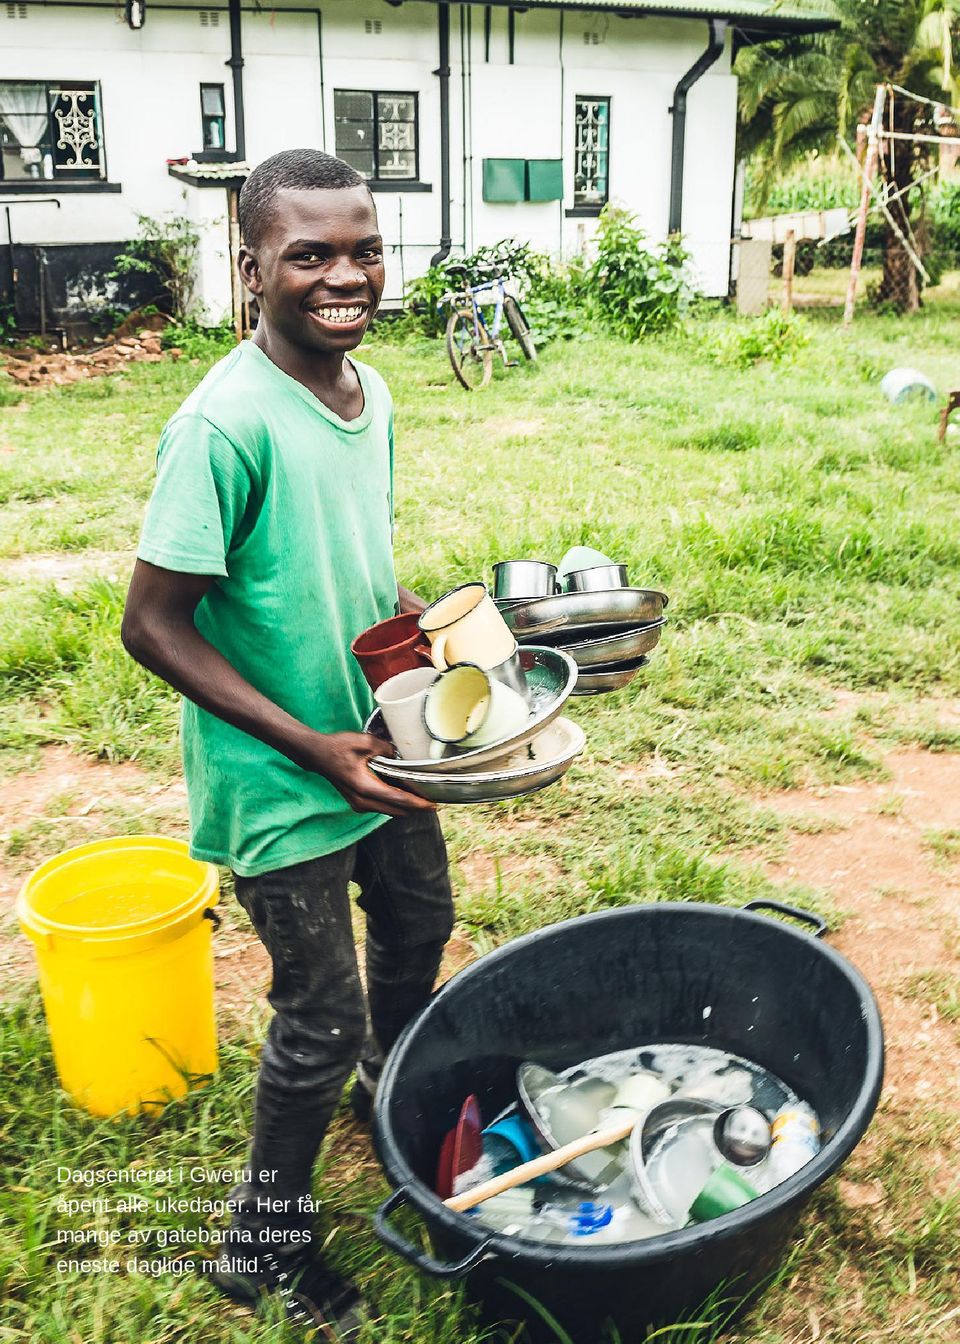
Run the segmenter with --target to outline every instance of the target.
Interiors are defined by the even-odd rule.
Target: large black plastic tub
[[[557,924],[508,944],[456,976],[406,1030],[387,1063],[376,1097],[377,1150],[394,1192],[374,1217],[380,1239],[429,1275],[462,1280],[487,1321],[526,1321],[527,1337],[538,1344],[558,1338],[523,1295],[533,1295],[577,1344],[597,1344],[615,1324],[625,1344],[636,1344],[646,1327],[687,1318],[716,1290],[752,1302],[777,1267],[801,1211],[815,1189],[842,1165],[870,1123],[883,1080],[883,1036],[878,1009],[867,983],[844,958],[810,934],[764,915],[697,904],[663,904],[622,908]],[[771,1069],[818,1109],[827,1139],[818,1157],[776,1190],[714,1222],[621,1246],[549,1246],[489,1232],[473,1217],[448,1211],[430,1188],[439,1147],[467,1093],[477,1092],[484,1117],[491,1118],[515,1097],[515,1067],[528,1058],[558,1070],[604,1052],[662,1041],[702,1044],[734,1051]],[[435,1253],[429,1256],[406,1239],[389,1217],[404,1204],[420,1212]]]

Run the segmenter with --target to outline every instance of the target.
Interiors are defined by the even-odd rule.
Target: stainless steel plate
[[[562,632],[573,634],[601,625],[614,624],[637,626],[659,620],[668,602],[667,596],[660,591],[632,588],[620,588],[603,591],[566,593],[523,601],[498,604],[505,621],[520,643],[539,641],[541,636]]]
[[[582,729],[570,720],[560,717],[531,741],[484,767],[448,774],[422,773],[396,768],[397,762],[376,758],[370,762],[371,770],[387,782],[435,802],[461,804],[499,801],[544,789],[561,778],[584,749],[586,739]]]
[[[609,667],[605,665],[580,671],[573,693],[574,696],[595,695],[618,690],[629,684],[648,660],[645,655],[636,659]]]
[[[563,1144],[554,1131],[554,1107],[566,1099],[566,1108],[573,1108],[572,1116],[568,1111],[566,1122],[585,1135],[597,1126],[601,1110],[612,1102],[616,1088],[600,1079],[588,1076],[573,1082],[533,1062],[520,1064],[517,1073],[517,1087],[520,1103],[544,1148],[554,1152]],[[599,1150],[568,1163],[562,1168],[551,1173],[551,1179],[596,1189],[609,1184],[622,1170],[611,1150]],[[568,1133],[562,1141],[581,1136]]]
[[[584,640],[569,640],[564,635],[562,650],[574,657],[580,671],[600,665],[631,661],[651,652],[659,642],[666,619],[662,619],[654,623],[623,632]]]
[[[531,698],[531,710],[527,723],[519,732],[492,744],[465,753],[448,748],[446,753],[438,759],[410,760],[379,756],[372,759],[402,773],[443,774],[473,770],[477,767],[497,760],[509,752],[527,744],[558,717],[565,702],[572,692],[578,676],[577,665],[572,656],[559,649],[528,645],[520,648],[519,653]],[[389,734],[379,709],[367,720],[364,731],[389,741]]]

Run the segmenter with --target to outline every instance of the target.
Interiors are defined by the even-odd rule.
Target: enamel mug
[[[528,720],[529,712],[526,702],[515,690],[491,678],[482,668],[466,663],[447,669],[428,690],[423,705],[423,718],[426,729],[435,742],[470,749],[481,747],[508,737],[522,728]]]
[[[436,681],[439,675],[433,667],[420,667],[398,673],[380,685],[374,695],[393,742],[401,758],[422,761],[429,757],[431,738],[423,721],[423,705],[429,689]]]
[[[483,583],[474,582],[460,586],[437,600],[422,613],[419,619],[419,628],[430,640],[433,663],[440,672],[458,663],[471,663],[483,669],[495,667],[511,657],[516,649],[516,641]]]

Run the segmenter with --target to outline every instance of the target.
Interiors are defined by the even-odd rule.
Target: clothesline
[[[936,100],[913,92],[894,83],[890,82],[888,86],[898,93],[919,102],[930,106],[936,109],[938,107],[960,116],[960,107],[954,107],[941,100]]]
[[[883,196],[883,204],[888,206],[920,185],[929,178],[939,174],[939,166],[935,166],[892,194]],[[869,213],[872,214],[881,213],[883,207],[879,204],[871,207]],[[858,209],[854,208],[849,213],[850,224],[854,222],[858,213]],[[838,137],[852,155],[853,151],[842,137]],[[857,165],[859,170],[859,159]]]
[[[885,131],[881,130],[878,138],[894,141],[910,141],[918,143],[939,144],[960,143],[960,135],[951,135],[937,136],[905,132]]]
[[[925,283],[929,283],[929,276],[917,253],[897,223],[889,209],[886,201],[872,180],[866,180],[869,194],[874,197],[880,210],[898,238],[914,266],[923,278]],[[838,140],[842,148],[852,160],[861,180],[865,177],[864,169],[850,146],[842,135],[838,135]],[[911,183],[910,188],[917,184]]]

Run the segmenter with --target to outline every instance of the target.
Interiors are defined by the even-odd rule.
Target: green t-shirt
[[[196,627],[253,686],[300,721],[321,732],[360,731],[374,703],[350,646],[356,634],[398,610],[392,550],[392,401],[383,379],[371,367],[356,363],[365,401],[360,417],[345,423],[299,382],[285,374],[253,343],[247,340],[214,367],[165,426],[159,443],[157,480],[137,553],[144,561],[169,570],[217,577],[196,610]],[[182,717],[182,743],[191,821],[191,854],[250,876],[341,850],[387,820],[381,813],[357,814],[327,779],[301,769],[275,750],[185,700]]]

